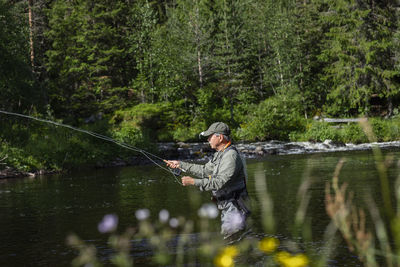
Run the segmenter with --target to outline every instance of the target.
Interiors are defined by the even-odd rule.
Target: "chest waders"
[[[228,146],[222,153],[218,155],[218,161],[215,173],[218,173],[219,168],[222,157],[225,152],[231,149],[235,150],[239,156],[242,162],[243,180],[238,184],[232,187],[228,188],[223,188],[211,193],[213,194],[212,199],[218,203],[223,201],[232,202],[236,207],[238,209],[247,217],[249,216],[251,212],[246,203],[249,198],[247,188],[247,181],[248,177],[247,172],[245,160],[239,152],[234,146]]]

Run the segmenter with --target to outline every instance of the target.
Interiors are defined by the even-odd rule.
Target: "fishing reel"
[[[171,172],[174,176],[179,177],[182,173],[182,169],[176,168],[172,168],[174,169],[170,169]]]

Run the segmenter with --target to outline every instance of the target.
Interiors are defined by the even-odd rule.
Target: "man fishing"
[[[205,131],[199,135],[209,138],[207,139],[212,149],[216,150],[211,160],[204,165],[189,163],[181,161],[171,160],[165,161],[170,168],[178,168],[192,173],[196,178],[185,176],[181,178],[183,186],[195,185],[202,191],[211,191],[213,200],[216,201],[218,209],[221,211],[221,234],[227,238],[245,229],[246,224],[246,220],[250,213],[250,211],[246,203],[248,196],[246,185],[247,175],[245,160],[241,156],[235,147],[231,143],[229,126],[222,122],[215,122]]]

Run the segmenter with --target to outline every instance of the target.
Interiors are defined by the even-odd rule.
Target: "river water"
[[[31,178],[0,180],[0,266],[70,266],[72,259],[78,254],[66,244],[66,238],[70,233],[74,233],[87,242],[96,246],[100,258],[106,265],[112,251],[107,244],[107,235],[98,232],[97,226],[105,214],[116,214],[119,218],[118,232],[122,232],[129,226],[135,227],[138,223],[134,213],[139,209],[148,208],[152,220],[157,220],[160,210],[167,209],[172,217],[184,216],[195,221],[201,204],[210,202],[208,193],[199,192],[194,188],[181,187],[168,172],[149,165],[80,171],[71,173]],[[345,158],[345,163],[338,180],[349,183],[349,189],[354,192],[354,201],[357,205],[365,207],[364,200],[368,194],[381,206],[380,184],[375,166],[374,158],[371,151],[353,151],[294,155],[273,155],[265,157],[261,160],[248,160],[249,179],[248,184],[249,193],[255,206],[259,205],[259,194],[255,187],[255,176],[265,180],[273,205],[277,236],[281,239],[291,239],[292,226],[298,203],[296,196],[301,183],[306,180],[312,181],[308,191],[311,197],[307,212],[311,225],[313,240],[310,245],[318,249],[324,247],[323,236],[329,221],[325,211],[324,200],[325,183],[330,181],[339,160]],[[330,266],[356,266],[360,264],[356,256],[347,250],[345,243],[341,242],[337,246],[336,253],[329,261]],[[263,232],[259,209],[255,208],[252,216],[253,232],[261,236]],[[134,244],[131,253],[136,262],[148,262],[149,258],[148,253],[143,253],[143,248]],[[388,171],[390,181],[394,182],[399,172],[393,163]],[[400,150],[383,150],[385,155],[393,155],[395,162],[400,158]],[[296,242],[303,242],[302,240],[292,239]],[[218,227],[218,219],[214,222]],[[194,199],[199,200],[194,204]]]

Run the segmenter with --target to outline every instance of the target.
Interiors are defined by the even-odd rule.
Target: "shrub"
[[[328,123],[314,121],[309,124],[308,124],[306,128],[306,132],[302,135],[300,135],[300,140],[303,141],[317,141],[321,142],[327,139],[338,141],[340,140],[340,136],[338,130],[330,126]]]
[[[340,138],[342,142],[347,143],[352,143],[356,144],[369,142],[368,141],[368,139],[363,130],[361,126],[357,123],[352,123],[350,124],[345,126],[340,132]]]
[[[305,125],[305,121],[300,114],[300,104],[296,100],[288,99],[279,96],[275,96],[265,100],[255,107],[255,112],[249,115],[246,122],[242,125],[242,131],[237,133],[237,134],[240,139],[255,140],[266,140],[271,139],[288,140],[290,132],[300,131],[304,130]]]
[[[165,119],[169,114],[171,107],[169,104],[164,104],[162,103],[158,104],[142,103],[126,110],[116,111],[109,123],[114,124],[112,132],[113,137],[120,141],[130,144],[134,146],[147,147],[151,146],[152,141],[157,141],[159,136],[157,135],[166,128]]]
[[[205,123],[199,122],[194,122],[189,126],[191,127],[187,127],[183,125],[177,125],[174,131],[173,132],[173,139],[177,141],[184,141],[182,142],[191,141],[198,141],[199,136],[199,132],[200,133],[205,130],[208,126],[205,125]]]
[[[27,155],[23,149],[16,148],[11,146],[6,142],[2,141],[0,146],[1,152],[0,156],[3,160],[2,163],[3,163],[0,167],[3,168],[6,166],[22,171],[33,171],[41,169],[43,166],[36,158],[31,155]]]
[[[384,120],[376,118],[372,118],[374,119],[370,119],[371,126],[376,137],[378,141],[383,142],[381,141],[386,141],[399,140],[400,136],[400,123],[399,119],[392,119]]]
[[[316,121],[312,121],[307,124],[306,132],[296,132],[289,134],[292,141],[322,141],[329,139],[346,143],[367,143],[369,141],[362,128],[359,123],[350,123],[336,127],[329,123]],[[398,140],[400,139],[400,121],[396,119],[387,120],[379,118],[371,118],[369,121],[378,142],[382,142]]]

